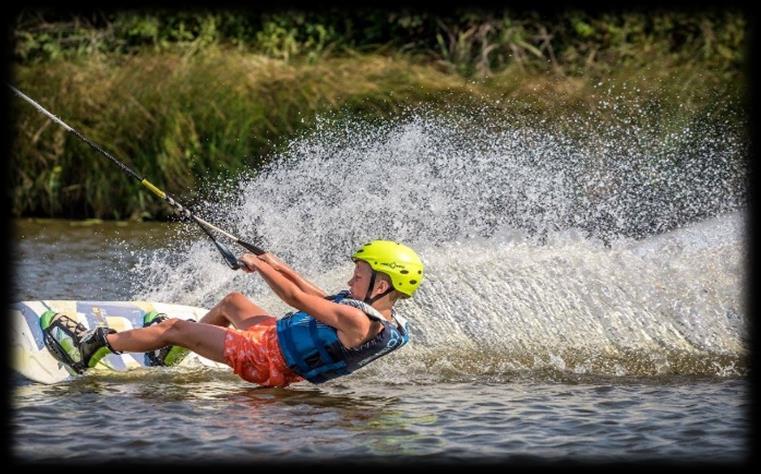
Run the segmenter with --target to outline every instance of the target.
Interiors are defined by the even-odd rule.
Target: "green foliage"
[[[293,57],[303,57],[312,62],[319,59],[330,50],[338,39],[335,29],[333,25],[326,25],[318,22],[308,21],[303,13],[294,12],[287,14],[264,15],[262,19],[262,29],[256,32],[254,49],[271,57],[287,61]]]
[[[24,10],[16,17],[13,32],[15,42],[14,57],[17,64],[107,54],[136,54],[143,50],[194,53],[204,48],[233,46],[245,51],[260,53],[276,59],[316,61],[328,55],[353,54],[353,51],[409,54],[416,58],[426,58],[450,71],[466,76],[486,76],[513,66],[534,70],[551,70],[557,73],[582,74],[591,69],[607,70],[620,63],[647,65],[653,54],[666,54],[677,63],[698,62],[727,71],[736,71],[744,62],[746,21],[742,13],[734,10],[710,9],[691,11],[644,11],[633,9],[626,11],[590,13],[579,10],[569,10],[551,14],[505,9],[465,9],[435,13],[405,9],[396,11],[365,8],[349,10],[286,10],[275,12],[248,10],[133,10],[80,14],[47,9]]]
[[[633,98],[669,110],[679,110],[678,120],[663,118],[665,131],[713,111],[712,119],[736,118],[744,87],[747,24],[743,15],[734,11],[588,13],[577,9],[551,15],[507,10],[467,10],[435,13],[411,10],[360,9],[348,11],[189,11],[137,10],[81,14],[50,10],[24,10],[14,19],[14,81],[25,92],[183,202],[194,202],[201,183],[211,186],[248,169],[260,167],[289,140],[310,128],[319,114],[355,114],[382,119],[397,116],[419,104],[490,106],[496,103],[509,104],[504,111],[527,121],[551,121],[563,125],[563,117],[599,103],[598,83],[625,84]],[[12,215],[117,218],[165,218],[170,210],[102,157],[31,108],[13,100],[14,145],[11,152]]]

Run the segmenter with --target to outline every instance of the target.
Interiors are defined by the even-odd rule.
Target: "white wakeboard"
[[[105,325],[118,331],[122,331],[142,327],[144,314],[153,311],[164,313],[173,318],[200,320],[209,310],[193,306],[143,301],[86,301],[64,300],[19,301],[11,307],[12,330],[11,343],[13,368],[24,377],[33,381],[48,384],[52,384],[69,380],[77,376],[76,372],[53,357],[45,346],[39,322],[40,317],[48,310],[65,314],[88,328],[100,325]],[[86,374],[122,372],[132,369],[146,367],[143,353],[108,354],[94,367],[87,370]],[[177,367],[209,367],[230,369],[227,365],[212,361],[191,352]]]

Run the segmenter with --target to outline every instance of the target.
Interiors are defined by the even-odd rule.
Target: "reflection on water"
[[[143,222],[121,222],[105,221],[84,225],[80,222],[57,219],[18,219],[13,222],[14,241],[12,251],[14,257],[13,294],[16,301],[34,299],[123,300],[133,299],[128,281],[139,256],[125,248],[125,242],[130,242],[140,246],[146,253],[170,245],[179,245],[189,234],[180,234],[178,225],[169,223]]]
[[[436,384],[421,390],[414,387],[387,386],[381,383],[315,387],[302,385],[287,389],[258,389],[231,379],[199,374],[192,380],[178,382],[172,374],[165,384],[155,380],[99,380],[89,379],[48,387],[36,384],[17,387],[13,399],[16,454],[25,459],[90,460],[113,457],[145,461],[174,460],[180,462],[217,460],[224,461],[335,459],[360,454],[381,462],[402,454],[412,459],[486,460],[494,458],[547,459],[570,457],[579,460],[663,459],[680,460],[709,459],[721,461],[741,460],[745,454],[744,436],[749,428],[747,414],[750,402],[744,381],[682,381],[592,385],[542,384]],[[105,421],[109,426],[96,437],[81,437],[81,430]],[[44,441],[51,449],[32,449]]]

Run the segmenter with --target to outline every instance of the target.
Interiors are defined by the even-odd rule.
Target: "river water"
[[[639,130],[635,140],[625,133],[572,140],[525,130],[472,133],[424,116],[391,126],[327,127],[294,142],[270,168],[243,178],[195,207],[208,219],[275,252],[329,292],[341,289],[351,274],[351,249],[371,238],[386,237],[409,243],[422,255],[428,276],[414,299],[401,302],[399,310],[410,321],[411,341],[406,347],[347,377],[317,386],[303,382],[284,389],[256,388],[226,371],[207,369],[140,370],[111,376],[85,376],[68,383],[46,386],[16,377],[11,396],[11,452],[18,461],[86,462],[112,460],[183,463],[322,461],[387,462],[606,462],[643,461],[743,463],[750,454],[749,336],[745,286],[746,266],[744,182],[737,158],[747,150],[724,135],[719,145],[709,132],[684,130],[664,143]],[[25,219],[15,221],[14,299],[151,300],[209,307],[230,291],[242,291],[277,316],[288,310],[255,276],[230,271],[199,230],[182,223],[99,223]]]

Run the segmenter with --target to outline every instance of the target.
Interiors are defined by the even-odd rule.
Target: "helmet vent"
[[[417,283],[417,280],[410,280],[410,284],[414,284],[413,285]]]
[[[403,270],[405,269],[399,271],[401,272],[399,273],[403,274],[407,274],[409,273],[408,270]]]

